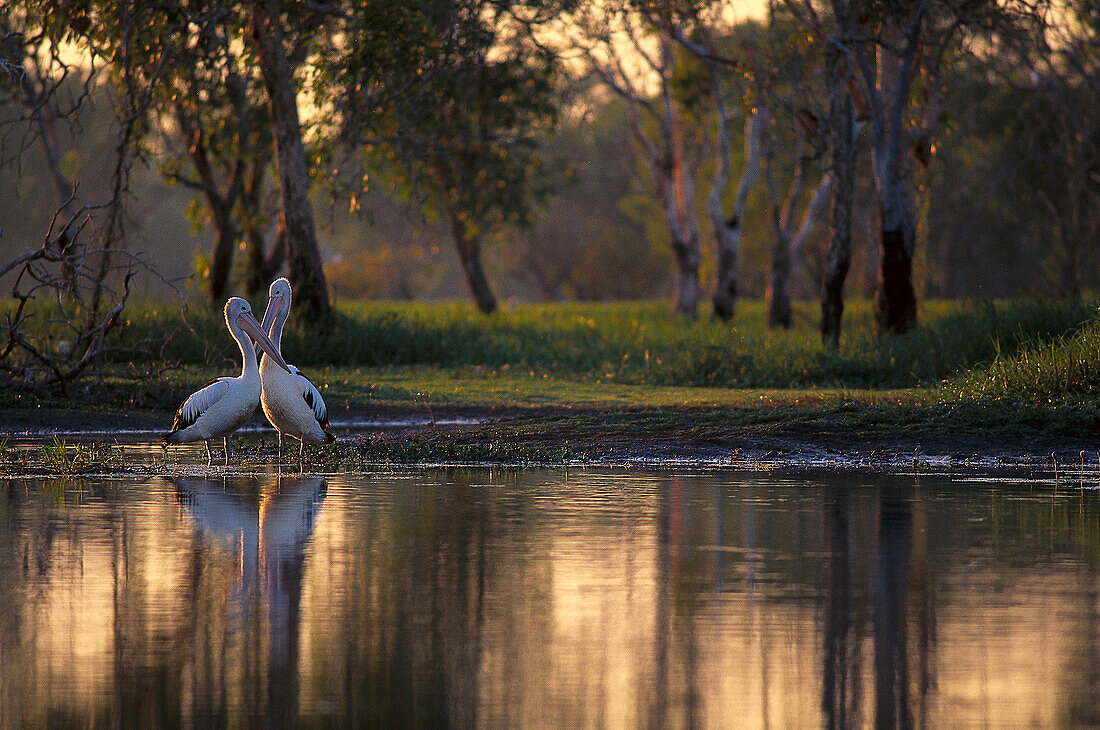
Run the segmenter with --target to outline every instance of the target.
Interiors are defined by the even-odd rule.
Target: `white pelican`
[[[285,371],[267,358],[262,358],[259,369],[262,386],[261,404],[266,417],[279,433],[278,450],[281,459],[283,434],[289,435],[301,441],[299,458],[304,457],[304,443],[332,443],[336,439],[328,430],[329,426],[326,406],[320,393],[313,383],[294,366]],[[287,278],[279,278],[269,286],[269,300],[262,324],[281,359],[281,337],[292,303],[292,288]]]
[[[208,463],[212,463],[211,439],[220,437],[224,438],[226,466],[231,461],[231,434],[250,419],[260,399],[261,382],[255,349],[245,332],[267,353],[274,369],[276,365],[289,372],[289,367],[282,358],[278,349],[255,319],[248,301],[238,297],[228,299],[225,308],[226,325],[241,349],[243,361],[241,376],[235,377],[223,377],[213,381],[191,395],[181,404],[175,415],[171,431],[163,437],[166,445],[206,440]]]

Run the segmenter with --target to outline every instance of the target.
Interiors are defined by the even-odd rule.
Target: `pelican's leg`
[[[278,431],[278,447],[277,456],[279,461],[281,462],[283,457],[283,436],[281,431]]]
[[[225,465],[229,467],[232,453],[231,441],[231,437],[227,435],[228,436],[223,437],[225,449]]]
[[[299,457],[300,461],[304,460],[304,446],[305,442],[303,437],[301,440],[300,452]]]
[[[208,459],[207,464],[212,466],[213,456],[211,444],[211,439],[206,439],[205,441]]]

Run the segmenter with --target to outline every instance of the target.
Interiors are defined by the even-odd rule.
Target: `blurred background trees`
[[[257,294],[276,273],[289,272],[313,316],[324,317],[330,298],[449,298],[468,295],[487,313],[503,299],[674,299],[672,310],[692,317],[710,292],[716,318],[735,317],[735,297],[767,297],[772,326],[791,326],[791,300],[821,298],[823,337],[837,342],[844,295],[876,296],[880,332],[900,332],[916,324],[921,297],[998,297],[1022,293],[1075,296],[1100,284],[1100,201],[1098,3],[1086,0],[1021,5],[986,2],[793,0],[760,4],[551,0],[219,4],[197,0],[148,5],[120,0],[73,3],[0,1],[0,261],[39,249],[56,212],[63,222],[83,209],[100,249],[148,252],[167,279],[185,276],[214,303],[233,293]],[[158,291],[135,273],[134,289],[150,296]]]

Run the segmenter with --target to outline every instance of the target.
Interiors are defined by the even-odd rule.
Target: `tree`
[[[708,78],[715,115],[715,178],[707,198],[707,211],[716,237],[717,279],[713,300],[715,317],[726,319],[732,316],[736,294],[737,265],[748,195],[761,174],[766,182],[773,238],[770,272],[766,293],[769,326],[791,326],[790,281],[799,256],[813,228],[813,222],[831,190],[831,177],[823,175],[800,216],[796,215],[812,165],[820,157],[819,140],[822,134],[810,88],[814,61],[794,23],[785,18],[777,18],[776,7],[770,8],[767,25],[751,20],[725,29],[728,5],[719,3],[699,8],[688,4],[675,6],[684,16],[684,23],[669,25],[672,34],[697,58]],[[731,216],[723,215],[723,202],[731,172],[732,99],[741,96],[741,107],[750,107],[744,133],[745,152]],[[777,188],[777,161],[781,157],[795,169],[781,204]],[[660,16],[651,16],[652,23],[661,23]],[[799,218],[802,222],[796,232],[792,227]]]
[[[21,106],[24,114],[5,122],[5,153],[8,132],[23,130],[14,160],[38,140],[58,192],[58,207],[40,244],[0,265],[0,276],[13,275],[12,302],[0,323],[0,370],[11,387],[68,396],[75,381],[96,368],[113,349],[108,338],[119,327],[135,274],[142,270],[160,277],[142,256],[125,250],[124,208],[129,186],[129,175],[163,66],[164,49],[142,39],[143,16],[112,7],[114,42],[127,51],[116,63],[116,83],[104,87],[112,90],[117,127],[109,191],[90,204],[78,200],[78,181],[63,168],[58,128],[77,124],[81,108],[104,84],[106,24],[100,16],[91,18],[85,5],[38,7],[33,4],[5,7],[0,26],[0,91]],[[86,54],[82,61],[72,61],[64,46],[83,42]],[[147,52],[155,61],[137,70],[137,59]]]
[[[280,228],[286,245],[288,272],[295,287],[295,299],[307,319],[317,320],[328,316],[331,308],[309,196],[310,179],[297,104],[298,85],[295,81],[291,62],[288,58],[278,0],[259,0],[252,5],[251,42],[256,51],[267,94],[277,157],[282,205]]]
[[[788,328],[792,325],[791,282],[804,248],[813,230],[816,219],[831,196],[834,176],[827,170],[819,171],[819,161],[824,156],[828,121],[821,108],[820,55],[795,22],[772,4],[766,25],[758,33],[759,38],[746,51],[745,56],[762,102],[775,111],[764,148],[762,165],[772,234],[770,265],[765,295],[768,327]],[[778,167],[788,170],[786,192],[780,196]]]
[[[853,111],[868,118],[873,129],[872,165],[880,216],[880,271],[875,306],[877,328],[881,334],[903,332],[916,324],[917,308],[912,276],[916,226],[909,158],[910,151],[926,162],[931,151],[931,136],[938,121],[942,91],[938,69],[962,24],[960,16],[933,0],[902,0],[865,7],[852,0],[831,0],[832,28],[828,27],[811,0],[786,0],[787,7],[810,31],[825,51],[829,89],[829,112],[832,173],[837,185],[832,217],[833,239],[823,293],[822,339],[835,346],[839,339],[843,281],[850,264],[850,172],[854,170]]]
[[[822,283],[820,328],[823,342],[834,350],[839,346],[844,305],[843,288],[851,263],[852,216],[857,148],[856,143],[855,105],[850,91],[853,87],[854,71],[844,44],[857,30],[856,8],[852,0],[833,0],[835,25],[827,35],[819,28],[816,33],[819,44],[825,44],[826,80],[828,92],[828,143],[830,154],[830,176],[834,181],[834,192],[830,215],[830,241],[825,272]]]
[[[988,35],[989,29],[1012,27],[1035,12],[1030,4],[976,0],[956,5],[926,0],[902,0],[866,8],[835,0],[842,8],[848,29],[837,41],[848,57],[858,89],[857,101],[864,101],[872,131],[872,167],[880,214],[880,269],[875,301],[876,324],[880,334],[905,332],[917,323],[917,304],[912,278],[916,231],[912,160],[926,166],[933,152],[933,136],[943,111],[945,58],[969,35]]]
[[[102,0],[92,3],[48,3],[26,9],[26,18],[41,17],[43,32],[56,43],[68,43],[83,50],[95,63],[108,66],[120,101],[119,147],[142,157],[162,156],[165,175],[200,192],[214,226],[215,242],[209,278],[211,300],[217,303],[225,296],[232,257],[243,228],[250,256],[249,290],[257,290],[281,262],[281,244],[265,257],[262,231],[265,173],[270,162],[271,118],[263,110],[263,93],[246,48],[236,42],[251,22],[253,13],[202,0],[146,6],[121,0]],[[295,109],[287,110],[296,104],[292,64],[268,88],[282,91],[279,100],[286,174],[281,180],[291,207],[295,230],[279,239],[289,243],[292,274],[308,315],[327,311],[328,303],[323,270],[306,198],[310,180],[304,165],[292,165],[289,139],[301,136]],[[124,217],[112,206],[104,214],[107,224],[100,229],[121,240]],[[164,155],[163,139],[182,141],[191,169],[190,173],[172,155]],[[266,43],[267,63],[258,64],[261,70],[287,60],[285,51],[277,57],[278,43]],[[318,25],[311,16],[297,27],[305,38]],[[127,177],[130,155],[122,165],[117,180]],[[115,186],[116,199],[120,200],[124,182]]]
[[[630,133],[653,186],[653,194],[663,213],[677,269],[677,280],[674,311],[690,318],[696,317],[701,292],[699,277],[701,258],[700,234],[696,212],[695,180],[703,148],[700,132],[702,125],[676,97],[674,82],[678,58],[675,26],[678,22],[671,3],[660,3],[646,13],[640,12],[628,2],[585,5],[572,21],[573,28],[587,31],[582,35],[574,33],[570,43],[582,52],[591,74],[624,103]],[[624,48],[641,68],[635,68],[625,60]],[[656,84],[656,91],[650,94],[647,85],[650,81]]]
[[[480,259],[485,243],[510,227],[525,227],[533,222],[536,209],[549,193],[547,167],[539,154],[538,137],[554,127],[560,95],[556,57],[535,40],[531,29],[554,15],[546,3],[494,2],[487,0],[423,0],[402,5],[369,4],[349,10],[348,41],[335,50],[326,65],[325,81],[337,87],[334,115],[342,137],[361,150],[367,171],[377,173],[400,195],[419,195],[429,217],[440,217],[447,222],[470,292],[481,311],[491,314],[498,306]]]
[[[706,200],[706,209],[715,238],[716,280],[712,300],[712,311],[715,318],[729,320],[733,317],[738,290],[738,261],[744,227],[745,207],[750,193],[760,176],[763,142],[772,115],[762,101],[753,72],[747,71],[758,26],[750,21],[724,34],[721,40],[733,46],[732,50],[721,50],[716,28],[725,6],[720,3],[706,9],[684,6],[675,8],[684,14],[683,22],[672,14],[650,15],[650,22],[666,28],[696,59],[709,85],[709,99],[695,93],[695,103],[710,104],[714,113],[714,175]],[[757,105],[748,114],[744,126],[744,157],[730,215],[725,215],[724,204],[732,178],[733,117],[738,106],[733,99],[742,98],[742,106]]]
[[[214,243],[207,276],[210,304],[220,307],[228,294],[230,273],[236,248],[246,248],[245,289],[250,297],[260,292],[282,264],[286,246],[276,245],[268,254],[262,226],[266,220],[267,172],[272,163],[273,143],[267,105],[258,75],[233,39],[246,24],[246,16],[231,8],[223,11],[212,9],[200,18],[204,22],[188,24],[189,33],[178,42],[177,60],[166,75],[167,92],[163,95],[161,128],[166,149],[183,148],[179,154],[162,155],[161,172],[170,180],[184,185],[200,194],[214,230]],[[190,170],[178,163],[181,158],[190,161]]]
[[[1100,230],[1100,124],[1095,111],[1100,103],[1100,6],[1086,0],[1070,0],[1056,6],[1061,22],[1044,26],[1038,44],[1012,44],[1024,53],[1024,67],[1031,72],[1021,84],[1019,71],[1007,77],[1029,91],[1032,98],[1024,106],[1027,136],[1019,141],[1019,150],[1029,161],[1041,184],[1038,195],[1041,205],[1049,214],[1055,234],[1052,256],[1058,263],[1060,288],[1064,294],[1077,297],[1082,287],[1084,261],[1090,248],[1094,249]]]

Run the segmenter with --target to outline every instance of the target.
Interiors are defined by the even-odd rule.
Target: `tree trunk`
[[[721,200],[729,177],[730,153],[728,139],[728,114],[719,100],[719,156],[714,183],[707,200],[707,210],[716,238],[717,267],[716,274],[716,285],[712,300],[713,314],[716,318],[727,320],[733,317],[737,290],[737,263],[742,235],[742,221],[747,198],[759,177],[762,135],[769,123],[769,112],[761,106],[745,122],[745,158],[735,198],[733,215],[726,219],[722,212]]]
[[[667,124],[665,132],[667,179],[663,185],[665,212],[670,234],[671,244],[676,261],[678,277],[676,299],[674,311],[693,319],[697,316],[698,301],[700,297],[699,270],[701,255],[699,230],[695,212],[694,170],[689,166],[681,112],[673,100],[668,78],[662,80],[662,96]],[[661,40],[663,67],[671,70],[673,61],[673,42],[669,33],[662,33]]]
[[[697,311],[700,294],[699,271],[701,255],[698,231],[687,231],[688,236],[686,240],[682,238],[673,241],[672,245],[677,265],[678,278],[676,299],[674,311],[693,319],[697,316]]]
[[[770,150],[764,157],[764,174],[772,220],[773,236],[770,261],[769,279],[766,289],[767,315],[767,327],[772,328],[787,328],[791,327],[790,276],[791,265],[789,222],[796,198],[799,196],[805,172],[805,163],[800,162],[792,184],[792,188],[781,213],[773,170],[773,154]]]
[[[716,240],[716,284],[712,299],[712,311],[714,317],[724,321],[733,318],[737,293],[737,263],[742,232],[739,219],[735,216],[727,221],[718,216],[716,221],[712,215],[712,224],[714,228]]]
[[[792,313],[790,299],[790,246],[788,236],[783,231],[776,239],[773,245],[769,284],[767,288],[766,297],[768,302],[767,323],[768,327],[789,329],[792,324]]]
[[[282,227],[278,229],[275,242],[270,252],[266,251],[266,239],[260,227],[261,219],[261,200],[265,185],[266,158],[257,150],[253,155],[249,165],[249,173],[243,187],[241,198],[243,210],[244,239],[247,258],[247,265],[245,275],[245,289],[249,297],[253,298],[261,292],[266,293],[270,281],[286,259],[286,245]]]
[[[828,129],[831,158],[831,173],[835,187],[830,217],[830,243],[822,285],[821,313],[821,334],[823,343],[833,350],[839,346],[844,305],[843,288],[851,264],[851,236],[856,154],[852,100],[847,89],[848,63],[843,48],[831,43],[827,52],[827,71],[831,86]],[[834,0],[833,5],[837,20],[837,34],[843,37],[849,35],[856,25],[853,9],[847,1]]]
[[[678,275],[674,311],[693,319],[697,316],[697,310],[700,297],[699,269],[701,258],[700,236],[694,213],[694,186],[686,167],[682,145],[674,142],[672,154],[672,168],[666,198],[666,215]]]
[[[880,237],[881,253],[875,304],[876,325],[879,335],[905,332],[916,324],[916,300],[912,282],[912,265],[915,243],[915,230],[911,176],[908,160],[910,147],[906,134],[904,113],[909,96],[916,62],[914,49],[901,56],[885,48],[877,48],[878,83],[882,92],[875,116],[875,142],[873,150],[874,179],[879,200],[881,229]],[[903,39],[901,28],[887,24],[882,36],[890,43],[899,44]],[[912,49],[913,35],[907,48]]]
[[[789,279],[793,280],[799,271],[798,267],[802,252],[809,240],[817,220],[829,201],[834,187],[834,178],[831,172],[826,171],[819,180],[803,213],[802,219],[798,229],[792,236],[790,247],[790,256]]]
[[[916,301],[912,283],[913,228],[888,229],[884,226],[881,232],[881,261],[878,286],[875,301],[875,317],[878,334],[903,333],[916,324]]]
[[[215,224],[215,234],[209,274],[209,298],[212,305],[224,304],[229,284],[229,275],[237,240],[237,233],[227,212],[215,210],[214,214]],[[210,200],[211,208],[218,208]]]
[[[915,228],[910,197],[909,179],[904,163],[893,158],[892,146],[888,141],[885,152],[876,144],[874,165],[876,172],[875,178],[880,204],[881,231],[880,236],[881,256],[875,300],[875,317],[877,330],[880,335],[902,333],[915,326],[917,313],[915,294],[912,283],[912,264],[915,242]]]
[[[296,90],[292,72],[287,59],[279,13],[279,3],[275,0],[261,0],[253,5],[252,41],[257,52],[271,111],[282,200],[281,222],[286,235],[288,272],[295,289],[295,303],[300,305],[306,318],[314,320],[328,316],[331,310],[309,195],[309,177],[297,107]]]
[[[451,219],[453,236],[464,274],[472,295],[479,310],[488,315],[493,313],[497,307],[497,303],[484,272],[480,257],[481,242],[477,235],[469,235],[466,230],[465,223],[452,214]]]

